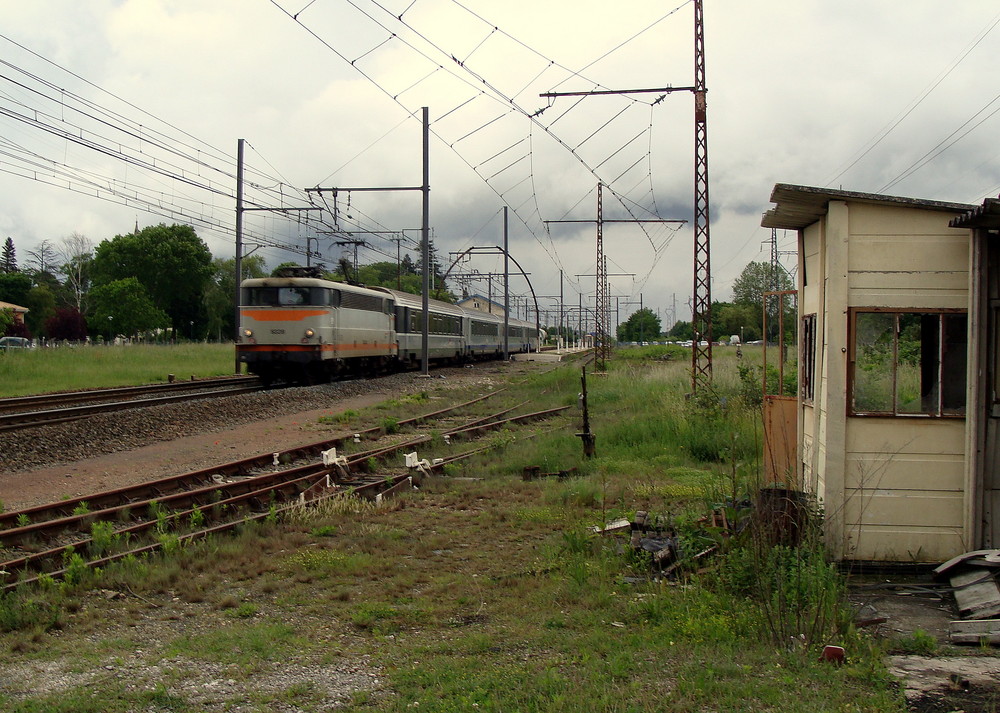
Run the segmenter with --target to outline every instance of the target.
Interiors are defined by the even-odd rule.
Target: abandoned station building
[[[824,510],[827,545],[836,557],[845,560],[940,562],[969,550],[1000,547],[1000,229],[1000,199],[987,199],[981,206],[780,184],[770,194],[774,206],[763,215],[762,226],[797,231],[799,395],[790,406],[787,486],[816,495]]]

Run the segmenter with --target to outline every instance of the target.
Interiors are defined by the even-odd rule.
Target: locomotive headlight
[[[315,336],[315,332],[314,330],[310,328],[305,330],[305,335],[307,338],[311,338]]]
[[[243,331],[243,335],[248,338],[253,336],[253,331],[250,329],[244,329]]]

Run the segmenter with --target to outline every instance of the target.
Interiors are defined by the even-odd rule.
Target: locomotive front
[[[245,280],[241,286],[240,327],[237,348],[240,362],[247,364],[249,372],[258,375],[266,384],[276,379],[314,381],[324,375],[324,345],[332,343],[334,316],[326,281],[312,278],[277,277]]]

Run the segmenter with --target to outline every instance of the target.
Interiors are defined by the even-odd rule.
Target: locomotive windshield
[[[335,291],[319,287],[290,286],[288,287],[251,287],[243,289],[243,304],[249,306],[321,306],[336,305]]]

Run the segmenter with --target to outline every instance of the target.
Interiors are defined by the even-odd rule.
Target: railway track
[[[370,465],[430,444],[435,437],[419,433],[333,459],[334,449],[386,435],[380,427],[280,452],[258,456],[130,487],[17,511],[0,514],[0,560],[0,588],[7,590],[49,577],[64,577],[73,572],[163,548],[167,542],[184,542],[236,527],[242,523],[271,517],[306,502],[348,493],[372,499],[392,494],[452,462],[495,446],[490,443],[431,463],[426,461],[392,476],[369,474]],[[493,429],[548,417],[570,408],[566,407],[508,417],[520,405],[453,426],[437,433],[449,445],[460,439],[474,439]],[[477,399],[399,422],[397,427],[426,428],[428,424],[498,393],[494,392]]]
[[[183,382],[69,392],[0,399],[0,431],[21,429],[76,420],[91,415],[190,400],[228,396],[264,390],[264,386],[257,377],[239,376]]]

